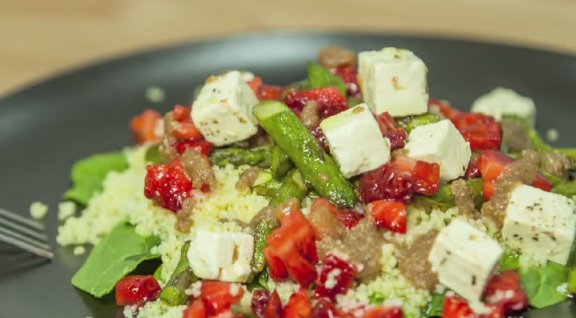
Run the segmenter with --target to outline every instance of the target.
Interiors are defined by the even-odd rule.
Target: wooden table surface
[[[286,1],[264,0],[26,0],[0,0],[0,95],[59,72],[99,60],[157,46],[248,31],[275,29],[317,29],[420,33],[485,40],[539,47],[576,54],[576,0],[336,0],[296,0]]]

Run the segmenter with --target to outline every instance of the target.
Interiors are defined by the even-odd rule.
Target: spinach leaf
[[[157,144],[149,147],[146,152],[145,157],[146,162],[148,162],[154,164],[159,164],[164,163],[164,159],[159,150],[159,144]]]
[[[426,317],[440,317],[443,315],[443,311],[445,298],[445,294],[433,294],[431,303],[429,302],[423,313],[425,318]]]
[[[501,272],[509,270],[516,270],[516,271],[520,269],[519,255],[516,251],[508,250],[506,250],[502,257],[500,269]]]
[[[163,264],[161,264],[155,271],[153,274],[154,278],[159,282],[163,282],[162,277],[161,279],[162,275]]]
[[[119,152],[110,152],[112,153],[97,154],[81,160],[76,163],[72,170],[71,176],[73,183],[73,187],[64,194],[64,198],[75,201],[81,204],[86,205],[91,197],[96,193],[101,191],[103,181],[108,173],[112,171],[122,171],[128,168],[128,163],[124,155]]]
[[[312,89],[334,86],[339,89],[342,94],[346,97],[346,85],[343,79],[339,76],[332,73],[327,69],[316,63],[312,62],[308,64],[308,78]]]
[[[160,257],[160,255],[150,253],[151,248],[159,244],[160,240],[155,237],[143,237],[136,234],[134,226],[122,223],[116,226],[102,241],[95,246],[85,263],[75,275],[72,279],[72,284],[76,287],[97,297],[101,297],[113,290],[117,282],[133,270],[143,261]]]
[[[265,270],[259,274],[257,282],[265,289],[268,290],[270,290],[270,286],[269,288],[268,284],[270,278],[268,269]]]
[[[561,284],[567,284],[569,272],[568,268],[550,261],[547,265],[536,268],[531,268],[524,272],[520,272],[521,281],[524,288],[530,299],[530,305],[536,308],[544,308],[565,301],[568,297],[566,293],[558,290]]]

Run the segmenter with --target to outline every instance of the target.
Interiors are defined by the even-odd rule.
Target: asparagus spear
[[[435,123],[441,120],[440,116],[430,113],[414,117],[406,121],[399,121],[399,125],[406,130],[407,133],[410,133],[416,127],[430,124]]]
[[[555,185],[551,190],[551,192],[563,195],[567,197],[571,198],[576,195],[576,180],[572,180],[574,181],[567,182],[563,182]]]
[[[188,241],[181,247],[181,252],[180,259],[168,282],[161,292],[160,297],[161,299],[174,306],[184,304],[187,300],[189,296],[184,292],[190,285],[198,280],[190,267],[187,255],[190,245],[190,241]]]
[[[309,181],[321,196],[327,198],[334,204],[340,207],[352,207],[357,202],[357,197],[347,179],[343,176],[338,167],[331,157],[325,153],[321,145],[317,140],[290,109],[280,102],[272,101],[265,101],[255,106],[254,113],[261,125],[293,162],[302,174],[303,178]]]
[[[264,220],[257,225],[254,231],[254,251],[252,260],[251,265],[252,273],[255,274],[262,272],[264,270],[266,263],[264,255],[264,250],[268,245],[266,241],[268,237],[276,227],[275,224],[273,224]]]
[[[236,166],[245,165],[259,166],[262,167],[267,168],[271,166],[271,146],[265,146],[251,149],[231,148],[216,149],[210,157],[212,164],[223,167],[228,164],[232,164]]]
[[[307,195],[308,189],[305,184],[299,171],[294,169],[285,177],[280,187],[273,198],[270,202],[271,206],[275,206],[282,203],[290,198],[295,198],[300,201]]]
[[[273,179],[268,182],[255,186],[253,189],[258,195],[270,197],[274,197],[279,188],[281,187],[283,183],[277,180]]]
[[[279,147],[275,146],[272,149],[272,159],[271,168],[272,176],[276,179],[282,178],[293,168],[293,164],[288,157]]]
[[[451,207],[455,205],[450,183],[445,185],[442,185],[437,193],[431,196],[423,197],[425,200],[442,206]],[[472,179],[467,181],[468,186],[471,188],[474,198],[475,206],[481,206],[485,199],[482,192],[483,186],[483,180],[479,178],[477,179]]]
[[[330,72],[330,71],[319,64],[311,61],[308,65],[308,78],[312,89],[333,86],[337,87],[344,96],[346,96],[346,85],[344,81],[341,77]]]
[[[576,268],[573,268],[568,282],[568,291],[572,293],[572,294],[576,294]]]
[[[146,162],[147,162],[155,164],[163,163],[165,161],[164,160],[159,150],[159,144],[155,144],[157,145],[152,145],[148,148],[146,152],[145,157]]]

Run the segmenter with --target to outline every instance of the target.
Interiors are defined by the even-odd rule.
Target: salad
[[[532,100],[500,87],[475,101],[469,113],[452,108],[448,102],[429,98],[426,64],[409,50],[393,48],[357,53],[341,47],[327,47],[320,52],[318,62],[309,62],[305,79],[286,86],[273,86],[252,73],[237,70],[211,76],[196,90],[192,105],[177,105],[165,115],[148,109],[130,122],[136,144],[119,152],[97,154],[77,162],[72,171],[73,185],[60,206],[58,244],[74,247],[74,254],[84,254],[86,245],[94,245],[90,255],[71,281],[76,288],[99,298],[113,292],[126,317],[202,318],[215,317],[300,318],[341,317],[396,318],[401,317],[498,318],[561,303],[576,294],[576,253],[574,243],[576,228],[576,183],[570,175],[576,164],[576,150],[552,148],[534,128],[536,108]]]

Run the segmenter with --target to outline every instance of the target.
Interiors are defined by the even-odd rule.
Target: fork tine
[[[14,230],[40,241],[45,241],[47,240],[47,236],[43,233],[36,229],[33,229],[26,226],[28,225],[19,224],[14,222],[10,220],[4,219],[0,217],[0,226],[4,225],[2,226],[8,227]]]
[[[38,223],[32,220],[19,215],[11,212],[4,209],[0,208],[0,216],[5,217],[3,218],[7,219],[23,224],[40,231],[43,230],[43,226]]]
[[[11,232],[10,230],[6,231],[0,228],[0,241],[2,241],[9,244],[39,256],[50,259],[53,258],[53,253],[49,251],[49,248],[43,248],[30,243],[28,240],[22,240],[15,237],[5,232]],[[46,244],[45,247],[49,247]],[[16,234],[18,233],[13,233]]]

